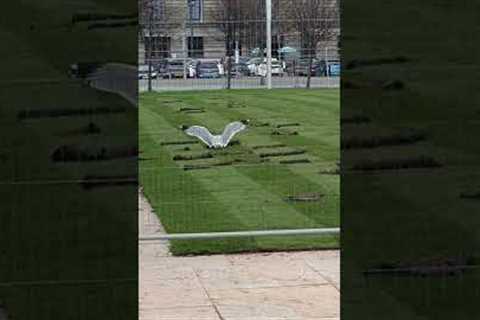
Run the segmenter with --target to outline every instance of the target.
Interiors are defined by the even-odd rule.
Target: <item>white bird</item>
[[[192,126],[185,130],[185,133],[190,136],[196,137],[206,144],[210,148],[225,148],[236,134],[246,129],[245,123],[248,123],[248,119],[244,121],[236,121],[228,124],[221,135],[215,135],[211,134],[207,128],[200,126]]]

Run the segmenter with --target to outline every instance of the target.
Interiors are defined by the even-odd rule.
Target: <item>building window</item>
[[[202,58],[204,55],[204,44],[203,37],[189,37],[187,38],[188,44],[188,56],[194,58]]]
[[[186,0],[188,1],[189,9],[189,18],[193,21],[197,21],[197,22],[202,20],[203,6],[203,0]]]
[[[168,58],[170,54],[171,44],[171,37],[161,37],[157,36],[155,37],[145,37],[145,58],[147,62],[150,58],[153,61],[159,60],[163,58]]]

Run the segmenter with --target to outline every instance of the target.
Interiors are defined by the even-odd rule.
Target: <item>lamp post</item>
[[[187,70],[189,72],[187,64],[188,53],[191,49],[192,55],[193,53],[193,33],[194,35],[193,26],[193,9],[195,4],[195,0],[187,0],[188,16],[188,21],[190,29],[190,39],[188,42],[185,54],[184,63],[184,79],[188,78],[187,74]],[[187,37],[187,32],[185,27],[185,37]]]
[[[266,30],[267,58],[267,87],[268,89],[272,89],[272,27],[272,1],[270,0],[266,0]]]

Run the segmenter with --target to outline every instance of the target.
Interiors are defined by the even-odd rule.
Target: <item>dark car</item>
[[[297,75],[303,76],[307,76],[310,62],[308,58],[306,59],[301,59],[297,61],[296,61],[289,66],[291,72]],[[324,62],[315,59],[312,61],[311,72],[311,76],[321,76],[325,75],[326,70]]]
[[[219,69],[217,63],[211,62],[200,62],[197,66],[197,70],[196,72],[197,78],[220,78],[220,74]]]
[[[158,74],[158,77],[162,77],[165,78],[169,76],[168,73],[168,64],[166,60],[162,60],[164,61],[160,61],[155,64],[155,70]]]
[[[247,65],[246,63],[240,63],[232,65],[231,73],[233,77],[249,76],[250,74],[250,70]]]

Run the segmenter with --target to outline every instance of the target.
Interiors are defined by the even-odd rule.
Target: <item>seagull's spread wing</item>
[[[191,136],[196,137],[205,143],[207,146],[212,147],[213,145],[213,137],[211,133],[205,127],[199,126],[192,126],[185,130],[186,134]]]
[[[226,147],[231,140],[234,136],[236,134],[242,131],[247,127],[241,122],[236,121],[236,122],[229,123],[225,128],[222,134],[222,141],[223,147]]]

